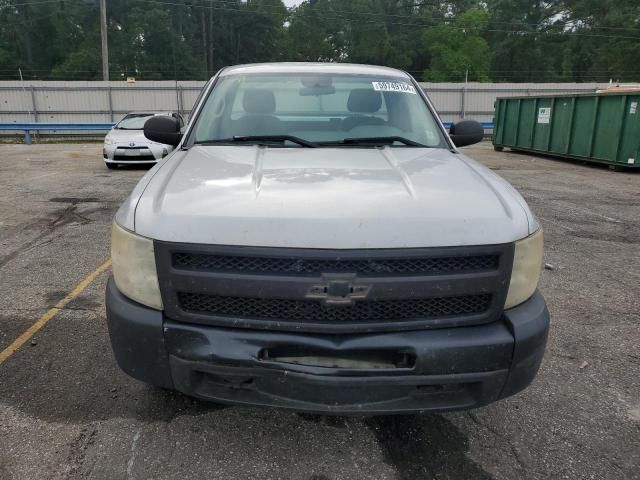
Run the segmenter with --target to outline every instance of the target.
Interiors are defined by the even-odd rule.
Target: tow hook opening
[[[368,351],[342,352],[327,350],[285,346],[281,347],[267,348],[260,351],[259,360],[264,362],[337,369],[364,370],[412,369],[415,365],[415,355],[406,352],[396,351]]]

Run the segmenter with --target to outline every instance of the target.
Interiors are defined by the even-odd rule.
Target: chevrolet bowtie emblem
[[[366,298],[371,287],[367,285],[363,285],[355,282],[356,276],[352,274],[347,274],[343,275],[323,275],[324,282],[316,285],[312,285],[306,295],[307,299],[317,299],[321,300],[328,305],[352,305],[355,300],[360,300]]]

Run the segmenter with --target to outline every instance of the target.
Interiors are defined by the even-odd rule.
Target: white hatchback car
[[[180,114],[173,112],[132,112],[125,115],[112,129],[105,137],[103,151],[103,159],[108,169],[115,169],[120,164],[154,164],[159,160],[167,156],[174,148],[170,145],[153,142],[145,137],[143,131],[144,125],[149,118],[160,115],[174,117],[182,128],[185,122]]]

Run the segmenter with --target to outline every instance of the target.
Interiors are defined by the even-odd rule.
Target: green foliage
[[[341,15],[341,11],[335,7],[346,6],[347,3],[336,0],[321,0],[313,1],[307,0],[298,6],[294,14],[290,18],[287,30],[289,57],[295,61],[330,62],[339,62],[348,57],[348,21]]]
[[[470,81],[606,81],[610,78],[623,81],[638,81],[640,76],[640,2],[636,0],[461,0],[443,1],[421,0],[305,0],[295,8],[287,9],[281,0],[107,0],[111,79],[121,79],[131,75],[141,79],[207,79],[224,65],[271,61],[302,61],[347,62],[381,64],[407,70],[420,80],[462,81],[467,73]],[[102,79],[98,1],[62,0],[44,3],[0,0],[0,79],[16,79],[20,68],[25,78],[54,79]]]
[[[87,80],[102,80],[102,75],[99,48],[84,47],[70,53],[62,62],[52,67],[50,77],[53,79],[67,79],[74,80],[78,79]]]
[[[488,43],[482,36],[487,27],[489,16],[487,11],[481,8],[470,8],[447,22],[425,31],[424,38],[426,49],[431,55],[431,64],[424,74],[425,80],[436,81],[464,81],[467,75],[469,81],[489,81],[490,49]]]
[[[544,1],[512,0],[490,0],[488,4],[490,14],[488,39],[492,49],[491,70],[491,78],[496,81],[519,81],[524,82],[547,81],[563,81],[563,66],[567,41],[577,37],[562,36],[562,27],[564,14],[561,2],[557,0]]]

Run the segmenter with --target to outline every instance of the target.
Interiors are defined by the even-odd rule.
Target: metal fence
[[[463,118],[472,119],[485,122],[493,120],[495,99],[499,97],[530,96],[535,96],[559,94],[593,93],[599,88],[607,86],[606,84],[588,83],[472,83],[421,83],[422,87],[428,94],[435,106],[444,121],[453,121]]]
[[[110,82],[4,81],[0,83],[0,123],[47,122],[89,122],[104,123],[117,121],[125,113],[138,110],[169,110],[179,112],[187,117],[204,82],[200,81],[139,81],[135,83]],[[496,97],[594,92],[601,85],[594,83],[421,83],[422,86],[429,95],[444,121],[454,121],[464,117],[481,121],[491,121],[493,116],[493,104]]]
[[[92,122],[101,123],[118,121],[126,112],[147,110],[174,111],[188,114],[205,82],[197,81],[142,81],[131,84],[123,82],[62,82],[52,81],[20,82],[0,82],[0,123],[16,122],[74,122],[83,123]]]

